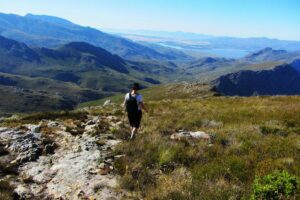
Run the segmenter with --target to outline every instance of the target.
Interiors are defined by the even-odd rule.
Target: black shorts
[[[137,113],[128,113],[128,117],[129,121],[131,127],[139,128],[140,126],[140,124],[142,116],[142,111],[138,111]]]

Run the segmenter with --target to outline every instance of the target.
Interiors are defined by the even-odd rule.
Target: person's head
[[[136,92],[140,89],[139,83],[135,83],[133,84],[131,89]]]

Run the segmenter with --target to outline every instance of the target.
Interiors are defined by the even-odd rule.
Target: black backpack
[[[137,97],[133,97],[129,92],[129,97],[126,102],[126,111],[131,114],[139,113],[138,112],[138,104],[136,98]]]

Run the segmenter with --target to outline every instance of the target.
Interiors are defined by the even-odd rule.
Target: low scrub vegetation
[[[14,189],[10,186],[9,182],[1,180],[0,183],[0,199],[3,200],[13,200],[13,191]]]
[[[115,154],[125,154],[126,156],[116,162],[116,170],[121,176],[120,181],[122,187],[135,193],[139,198],[150,199],[248,199],[271,199],[265,196],[263,188],[269,183],[264,179],[274,172],[285,170],[284,174],[286,181],[277,174],[273,175],[282,181],[288,191],[283,192],[289,196],[280,199],[297,199],[299,194],[295,188],[299,187],[298,183],[293,180],[300,178],[300,148],[299,143],[300,135],[300,97],[251,97],[247,98],[231,97],[210,97],[201,99],[188,99],[154,100],[147,103],[151,111],[144,115],[142,129],[134,141],[124,142],[115,149]],[[196,141],[192,143],[185,141],[174,141],[169,138],[171,134],[180,130],[193,131],[201,130],[213,136],[212,145],[208,145],[206,141]]]
[[[88,113],[84,111],[80,111],[77,110],[73,111],[59,111],[47,112],[43,112],[28,114],[16,115],[6,119],[1,122],[0,121],[0,126],[7,127],[12,127],[19,126],[23,124],[35,123],[39,123],[41,120],[45,120],[68,119],[72,119],[77,120],[82,119],[86,119]]]
[[[252,199],[266,199],[275,200],[284,199],[288,199],[295,195],[295,194],[297,190],[298,182],[297,177],[293,176],[291,176],[288,172],[284,171],[280,172],[276,172],[272,174],[267,175],[261,178],[256,178],[254,182],[254,185]]]

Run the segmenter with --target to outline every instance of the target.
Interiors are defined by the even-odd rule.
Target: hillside
[[[258,62],[277,61],[292,61],[293,59],[300,58],[299,54],[300,54],[299,52],[290,52],[283,50],[275,50],[269,47],[253,53],[251,53],[243,58],[244,60],[252,62]]]
[[[135,60],[174,60],[178,59],[170,53],[162,54],[150,48],[123,38],[105,33],[94,28],[77,25],[67,20],[56,17],[41,15],[35,15],[29,14],[25,16],[21,16],[17,15],[0,13],[0,35],[20,41],[24,42],[31,46],[54,48],[70,42],[79,41],[88,43],[105,49],[126,59]]]
[[[203,83],[207,83],[229,73],[238,73],[242,70],[254,70],[258,71],[271,69],[285,62],[293,60],[291,65],[298,66],[296,58],[300,57],[298,52],[287,52],[267,49],[251,54],[251,56],[239,60],[211,57],[204,57],[192,62],[183,63],[179,66],[169,62],[143,61],[145,62],[130,61],[126,60],[103,49],[84,42],[72,42],[54,49],[42,48],[33,48],[17,41],[5,38],[0,36],[0,72],[28,77],[41,77],[53,80],[50,85],[56,81],[63,85],[62,88],[57,88],[57,92],[53,90],[52,94],[61,93],[64,87],[69,88],[68,83],[71,83],[80,90],[87,90],[91,92],[89,98],[86,98],[85,93],[79,92],[75,92],[77,97],[75,101],[71,98],[70,104],[66,103],[60,108],[69,108],[77,103],[93,100],[111,93],[125,93],[133,82],[140,82],[142,86],[147,87],[162,83],[179,82],[185,81]],[[27,82],[33,81],[27,88],[20,84],[18,88],[28,90],[39,91],[39,86],[34,83],[33,79],[27,78]],[[299,83],[291,84],[287,83],[285,87],[290,87],[291,93],[286,93],[279,90],[270,94],[294,94]],[[16,109],[17,112],[35,110],[44,107],[37,105],[37,108],[31,107],[27,109]],[[281,52],[277,59],[270,59],[276,57],[273,52]],[[264,77],[263,79],[255,82],[258,84],[263,85]],[[47,111],[51,108],[44,103]],[[12,91],[12,87],[9,89],[6,87],[5,91]],[[45,96],[38,96],[39,99],[45,99]],[[9,112],[13,112],[14,107],[13,105]],[[25,94],[30,97],[30,92]],[[17,95],[13,91],[11,95]],[[262,92],[261,94],[269,94]]]
[[[23,76],[0,73],[0,90],[2,95],[0,99],[0,115],[4,114],[7,115],[14,113],[39,112],[45,111],[64,110],[71,110],[79,103],[101,98],[112,94],[110,93],[99,92],[94,90],[81,88],[75,84],[62,82],[63,81],[57,81],[45,78],[32,78]]]
[[[234,95],[244,96],[259,95],[300,95],[300,73],[294,68],[290,65],[282,65],[268,70],[260,70],[254,71],[246,70],[242,70],[238,72],[229,74],[222,76],[216,80],[214,82],[216,92],[225,95],[233,96]]]
[[[194,83],[190,83],[186,82],[184,83],[180,83],[162,84],[157,86],[153,86],[142,90],[139,92],[149,101],[157,101],[161,100],[166,101],[170,101],[173,99],[201,99],[210,97],[218,95],[214,90],[213,92],[213,86],[210,84]],[[81,108],[95,106],[100,106],[107,100],[111,100],[115,103],[120,104],[124,102],[125,92],[124,94],[120,94],[106,97],[98,100],[81,103],[78,107]]]
[[[190,79],[192,79],[199,82],[206,83],[216,79],[223,75],[237,72],[241,70],[259,70],[270,69],[282,64],[291,63],[295,60],[300,59],[300,51],[295,51],[275,50],[271,48],[264,48],[264,49],[251,53],[242,58],[238,59],[230,59],[215,57],[204,57],[188,63],[185,63],[182,67],[182,74]]]
[[[277,170],[284,170],[295,179],[300,179],[299,158],[300,153],[298,147],[300,124],[299,96],[265,97],[216,97],[207,86],[199,84],[176,85],[158,86],[141,91],[144,95],[144,99],[150,109],[149,113],[144,113],[142,128],[134,141],[128,141],[129,128],[126,121],[122,120],[123,114],[122,109],[119,105],[121,97],[113,98],[112,104],[106,106],[86,107],[73,112],[43,113],[8,119],[3,119],[1,126],[6,128],[0,129],[0,137],[5,144],[9,137],[37,137],[29,141],[42,149],[42,153],[36,153],[30,163],[25,159],[24,154],[15,153],[9,149],[3,148],[7,151],[6,156],[0,156],[0,160],[6,159],[17,160],[17,171],[13,171],[13,166],[6,162],[2,164],[5,168],[4,176],[7,186],[0,194],[13,190],[22,197],[27,196],[42,198],[78,198],[85,197],[127,199],[248,199],[255,193],[254,187],[255,183],[267,175],[273,174]],[[187,135],[196,131],[202,131],[210,136],[210,141],[194,138]],[[297,184],[291,186],[292,191],[290,198],[297,198]],[[187,136],[180,139],[173,136],[182,132]],[[5,176],[14,172],[20,180],[16,181],[15,176]],[[16,139],[11,145],[20,145]],[[37,169],[44,169],[43,173],[39,173]],[[91,188],[85,186],[88,181]],[[71,187],[64,187],[67,183]],[[72,176],[66,178],[71,172]],[[289,175],[285,176],[287,182]]]
[[[298,60],[294,60],[291,64],[291,66],[295,69],[300,73],[300,59],[296,59]]]
[[[110,53],[103,49],[83,42],[71,42],[56,49],[40,48],[31,48],[24,44],[10,39],[5,38],[0,36],[1,41],[0,46],[0,71],[2,72],[21,75],[39,77],[44,77],[67,82],[72,82],[82,87],[107,92],[114,92],[127,91],[129,85],[134,81],[141,82],[142,85],[147,86],[157,82],[162,78],[164,74],[174,71],[174,67],[167,67],[160,63],[142,63],[123,60],[121,57]]]

